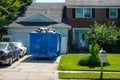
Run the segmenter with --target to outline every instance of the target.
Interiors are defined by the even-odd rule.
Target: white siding
[[[28,44],[29,40],[29,34],[27,33],[16,32],[13,36],[13,41],[22,42],[25,44],[23,45],[28,45],[29,43]]]
[[[24,28],[26,29],[22,28],[11,28],[13,29],[8,29],[8,34],[13,36],[13,39],[11,39],[15,42],[16,41],[20,41],[21,42],[28,47],[28,53],[29,51],[29,45],[30,41],[29,43],[30,39],[29,41],[30,37],[29,33],[35,30],[37,28],[26,28],[28,29]],[[64,29],[60,28],[60,29],[58,28],[55,30],[61,34],[61,48],[60,53],[63,54],[61,53],[66,53],[67,52],[67,48],[68,34],[68,29],[67,29],[62,28]]]
[[[67,48],[68,36],[68,29],[56,29],[56,31],[58,31],[61,35],[61,46],[60,53],[62,54],[67,53]]]
[[[68,38],[66,37],[61,37],[61,48],[60,53],[63,54],[61,53],[66,53],[67,51],[67,42]]]
[[[26,29],[20,28],[22,29],[10,29],[8,30],[8,34],[12,35],[13,37],[12,41],[15,42],[22,42],[26,47],[27,45],[28,51],[29,53],[29,36],[30,38],[29,34],[30,32],[34,30],[35,29]]]

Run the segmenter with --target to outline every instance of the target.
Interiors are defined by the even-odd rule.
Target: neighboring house
[[[115,21],[116,26],[120,27],[120,0],[66,0],[66,17],[69,21],[69,25],[72,26],[71,30],[69,34],[69,41],[70,41],[69,43],[70,47],[68,48],[72,49],[75,48],[81,50],[86,49],[84,50],[88,49],[88,42],[89,44],[85,30],[88,28],[90,28],[90,25],[93,25],[95,20],[96,21],[99,23],[108,23],[108,21],[113,22],[111,21]]]
[[[90,25],[93,25],[94,21],[96,21],[99,23],[107,23],[108,21],[113,22],[111,21],[115,21],[116,25],[119,26],[120,26],[120,0],[66,0],[66,2],[60,3],[33,3],[26,7],[26,11],[23,10],[24,13],[21,14],[16,21],[9,25],[4,27],[8,28],[8,34],[10,35],[4,36],[5,38],[8,37],[10,38],[10,41],[19,41],[23,42],[29,49],[29,33],[38,28],[39,27],[52,28],[61,33],[61,53],[66,53],[67,51],[67,49],[69,49],[69,51],[74,48],[78,49],[82,51],[83,49],[87,51],[89,42],[87,38],[87,34],[85,32],[89,27],[90,29]],[[69,33],[68,35],[68,30],[70,30]],[[66,47],[68,46],[68,48]],[[67,44],[68,42],[68,45]]]
[[[40,27],[43,28],[47,28],[52,29],[50,28],[54,29],[61,34],[61,48],[60,52],[62,53],[66,53],[67,51],[67,46],[68,34],[68,30],[70,30],[71,26],[68,25],[64,23],[62,23],[62,16],[64,5],[66,3],[31,3],[28,7],[27,5],[24,11],[23,9],[23,13],[21,13],[17,20],[9,25],[8,26],[4,26],[8,29],[8,34],[10,35],[4,36],[2,36],[6,38],[6,37],[11,38],[8,40],[12,41],[19,41],[24,43],[28,48],[29,50],[30,41],[29,43],[30,36],[30,32],[34,31],[35,30]],[[5,39],[7,40],[9,39]]]

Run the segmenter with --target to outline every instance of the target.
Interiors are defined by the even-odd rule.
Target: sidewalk
[[[59,70],[58,72],[71,73],[86,73],[84,72],[89,73],[100,73],[100,71],[68,71],[66,70],[62,71],[64,70]],[[120,72],[115,72],[103,71],[103,73],[116,73],[120,74]]]
[[[77,73],[84,73],[82,74],[87,73],[88,73],[89,76],[89,73],[100,73],[100,71],[69,71],[65,70],[65,71],[60,70],[60,71],[57,72],[60,73],[74,73],[72,74]],[[86,78],[88,77],[81,79],[58,79],[61,80],[98,80],[98,79]],[[119,74],[120,77],[120,72],[109,72],[103,71],[103,75],[105,73],[111,74],[112,73]],[[105,80],[120,80],[119,78],[115,78],[115,77],[112,79],[110,78],[106,79],[102,79]]]

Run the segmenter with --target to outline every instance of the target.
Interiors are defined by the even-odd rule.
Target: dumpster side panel
[[[49,32],[45,33],[37,32],[39,33],[30,33],[30,53],[34,56],[32,57],[39,58],[54,58],[55,55],[59,53],[60,49],[60,34],[56,33],[47,33]]]

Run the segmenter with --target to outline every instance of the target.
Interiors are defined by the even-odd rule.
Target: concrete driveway
[[[59,61],[60,57],[57,58],[53,60],[37,60],[33,59],[31,55],[27,55],[25,56],[18,61],[14,62],[13,65],[8,67],[9,66],[0,66],[0,80],[58,80],[57,66],[58,66]]]

